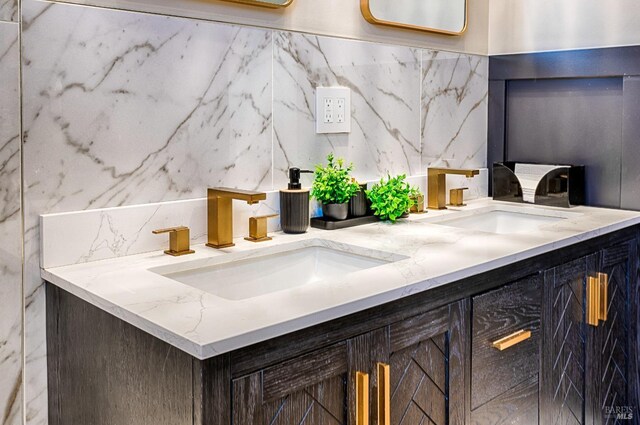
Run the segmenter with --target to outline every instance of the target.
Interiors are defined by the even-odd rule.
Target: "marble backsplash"
[[[39,214],[201,198],[207,187],[222,185],[265,190],[280,189],[285,183],[288,166],[311,167],[333,151],[356,164],[355,176],[367,181],[386,173],[423,174],[429,164],[486,168],[487,58],[397,46],[230,25],[202,21],[33,0],[22,1],[23,148],[25,357],[25,416],[29,424],[47,424],[46,353],[44,287],[40,278]],[[321,85],[343,85],[352,89],[352,133],[345,135],[316,135],[314,131],[314,87]],[[0,397],[6,393],[0,380]]]
[[[0,0],[0,21],[14,22],[18,22],[19,13],[18,10],[18,0]]]
[[[22,262],[21,237],[20,190],[20,133],[19,62],[19,24],[0,22],[0,425],[17,425],[22,423],[22,279],[21,268]],[[0,1],[0,12],[4,9]]]

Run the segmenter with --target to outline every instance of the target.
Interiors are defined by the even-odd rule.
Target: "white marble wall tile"
[[[18,10],[19,6],[18,4],[18,0],[0,0],[0,21],[17,22],[19,14]]]
[[[190,227],[191,245],[207,243],[207,198],[186,200],[144,204],[131,206],[80,211],[68,213],[58,213],[43,215],[40,220],[41,248],[40,253],[41,267],[48,268],[94,261],[168,249],[168,234],[155,235],[151,232],[156,229],[182,225]],[[279,207],[279,191],[266,192],[267,199],[253,205],[238,201],[233,204],[233,234],[235,238],[249,236],[249,217],[278,213]],[[280,230],[279,218],[275,217],[268,220],[268,232],[274,232]],[[68,231],[69,227],[75,229],[71,235]],[[208,250],[214,248],[202,247],[200,249]]]
[[[426,170],[427,166],[438,166],[454,168],[486,167],[487,149],[487,134],[488,58],[479,56],[428,50],[422,50],[422,118],[421,122],[422,144],[422,168]]]
[[[0,22],[0,423],[4,425],[17,425],[22,423],[22,324],[21,225],[20,202],[20,150],[19,71],[19,24]]]
[[[420,91],[420,70],[419,50],[406,47],[386,45],[277,31],[274,35],[274,185],[281,186],[286,183],[286,169],[291,166],[306,168],[324,161],[327,154],[332,151],[355,164],[355,176],[361,180],[375,179],[388,172],[413,174],[420,173],[420,131],[419,127]],[[352,117],[350,134],[315,135],[315,90],[316,86],[345,86],[351,89]]]
[[[208,186],[228,185],[246,188],[271,188],[271,64],[272,42],[268,31],[169,17],[26,0],[23,4],[23,79],[25,239],[25,398],[27,424],[47,424],[46,354],[44,293],[39,268],[39,214],[201,197]]]

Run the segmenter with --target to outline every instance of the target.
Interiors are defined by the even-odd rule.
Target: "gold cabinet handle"
[[[505,337],[499,339],[493,342],[492,345],[495,348],[502,351],[519,343],[530,338],[531,336],[531,331],[523,329]]]
[[[589,276],[587,282],[587,304],[586,321],[588,325],[594,326],[598,326],[599,315],[600,311],[600,297],[601,293],[600,288],[600,280],[598,276]]]
[[[587,283],[587,316],[586,320],[587,324],[594,326],[598,326],[600,320],[605,321],[607,320],[608,312],[608,292],[609,278],[606,273],[597,273],[596,276],[589,276]]]
[[[598,316],[599,320],[606,321],[608,314],[608,292],[609,278],[606,273],[598,273],[599,284],[600,294],[600,307]]]
[[[356,425],[369,425],[369,375],[358,371],[356,374]]]
[[[390,365],[383,363],[377,363],[377,387],[378,421],[378,425],[391,425],[390,414]]]

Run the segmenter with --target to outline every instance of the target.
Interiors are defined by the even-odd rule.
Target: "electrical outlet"
[[[334,122],[333,113],[331,109],[326,109],[324,112],[324,123],[327,124],[332,123]]]
[[[344,123],[345,119],[345,99],[343,98],[338,98],[336,104],[336,122],[339,123]]]
[[[331,133],[349,133],[351,129],[350,108],[350,89],[346,87],[318,87],[316,90],[316,133],[322,134]]]

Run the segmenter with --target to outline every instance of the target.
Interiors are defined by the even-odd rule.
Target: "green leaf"
[[[371,203],[374,214],[384,220],[388,220],[394,222],[409,209],[413,202],[410,198],[411,188],[409,184],[405,181],[406,175],[402,174],[392,178],[389,174],[386,180],[383,178],[369,190],[365,192]]]

